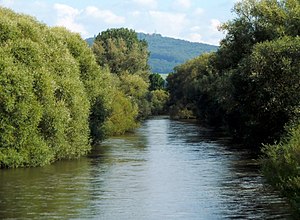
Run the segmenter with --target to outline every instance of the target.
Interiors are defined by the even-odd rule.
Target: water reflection
[[[60,162],[53,166],[49,166],[42,168],[21,169],[9,170],[1,170],[0,173],[1,180],[0,187],[0,216],[4,218],[43,218],[47,219],[53,217],[61,216],[68,217],[77,216],[82,210],[88,207],[89,196],[87,192],[90,187],[89,178],[89,173],[85,171],[89,168],[88,160],[84,159],[79,161],[70,161]]]
[[[7,170],[0,170],[0,216],[4,218],[20,218],[41,219],[56,218],[79,219],[224,219],[280,219],[290,217],[290,209],[284,200],[264,184],[252,154],[244,150],[237,149],[228,145],[227,140],[220,135],[191,123],[174,121],[164,118],[155,118],[145,122],[143,126],[134,134],[109,139],[100,146],[95,148],[89,157],[74,161],[64,161],[42,168]]]

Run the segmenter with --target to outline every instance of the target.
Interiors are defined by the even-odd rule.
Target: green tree
[[[106,128],[109,135],[118,135],[123,134],[128,131],[132,131],[133,129],[137,128],[139,124],[138,123],[136,119],[138,114],[138,107],[131,102],[130,101],[121,91],[116,91],[113,98],[112,107],[113,110],[108,119],[105,123]]]
[[[41,166],[65,158],[76,158],[87,153],[91,149],[90,138],[91,116],[100,118],[98,127],[104,124],[103,119],[109,106],[109,94],[104,88],[105,80],[109,75],[99,69],[92,52],[78,35],[61,28],[50,28],[28,16],[16,14],[11,10],[0,8],[0,114],[0,167]],[[94,105],[98,105],[95,113]]]
[[[147,47],[147,44],[145,40],[139,40],[135,31],[124,28],[120,28],[118,29],[109,29],[100,33],[96,38],[94,42],[93,49],[96,56],[97,61],[100,66],[108,66],[111,72],[120,75],[124,72],[128,72],[130,74],[138,74],[147,80],[149,71],[149,67],[147,63],[149,54]]]
[[[160,74],[156,73],[154,73],[149,75],[150,84],[149,89],[151,91],[155,90],[164,89],[165,85],[165,81]]]
[[[150,92],[150,96],[151,110],[152,115],[157,115],[166,114],[167,112],[167,103],[169,98],[169,94],[165,90],[159,89],[158,89]]]
[[[298,112],[300,101],[299,95],[300,93],[300,63],[298,59],[299,55],[300,44],[299,37],[284,37],[278,40],[270,41],[254,45],[253,52],[247,61],[240,68],[240,74],[234,76],[234,85],[236,89],[234,95],[235,99],[239,105],[244,107],[240,111],[244,125],[244,129],[243,133],[248,133],[249,138],[254,136],[260,142],[273,142],[274,138],[278,140],[284,131],[285,124],[300,117]]]
[[[237,3],[233,10],[236,13],[237,17],[231,21],[229,21],[222,25],[221,29],[227,32],[226,37],[221,42],[219,50],[217,52],[216,66],[220,72],[223,72],[230,68],[236,68],[241,60],[246,57],[251,53],[252,49],[255,44],[269,40],[273,40],[287,35],[290,36],[298,36],[300,33],[299,27],[300,23],[298,18],[300,17],[299,0],[263,0],[259,1],[255,0],[245,0]]]
[[[135,31],[124,28],[117,29],[109,29],[100,33],[96,38],[93,46],[93,50],[97,61],[100,66],[109,68],[110,72],[118,77],[116,80],[116,84],[121,93],[125,95],[129,102],[138,107],[138,114],[137,118],[134,114],[128,114],[128,117],[135,117],[130,120],[136,120],[136,125],[138,122],[137,120],[147,117],[151,111],[150,104],[147,99],[149,83],[149,67],[147,63],[149,54],[147,49],[147,45],[146,41],[138,39]],[[118,117],[119,120],[128,120],[124,118]],[[120,98],[120,94],[116,96]]]
[[[83,83],[86,89],[91,106],[89,118],[89,126],[91,134],[91,139],[93,144],[97,143],[101,141],[105,138],[107,134],[104,124],[106,119],[111,111],[110,100],[113,97],[110,87],[112,83],[112,77],[108,69],[98,67],[94,54],[91,50],[78,34],[74,34],[70,32],[63,28],[54,28],[52,29],[55,33],[56,37],[60,39],[65,44],[72,55],[76,60],[79,66],[80,74],[80,79]]]
[[[218,84],[218,76],[210,62],[214,57],[214,53],[211,54],[204,54],[185,63],[175,68],[174,73],[169,75],[167,79],[168,83],[168,89],[170,93],[170,99],[169,103],[170,107],[170,112],[173,117],[184,117],[192,118],[196,117],[204,123],[212,123],[216,125],[213,121],[220,121],[218,115],[222,115],[219,112],[219,105],[215,89],[220,88]]]
[[[271,142],[280,137],[285,124],[294,117],[296,107],[299,103],[297,87],[299,80],[298,76],[297,45],[298,28],[291,28],[300,23],[296,16],[300,13],[299,1],[291,0],[280,1],[270,0],[245,0],[236,4],[234,10],[238,17],[224,24],[222,29],[227,31],[227,35],[222,41],[219,50],[210,56],[201,56],[175,68],[175,72],[168,77],[170,96],[171,113],[184,112],[191,112],[201,121],[209,124],[227,127],[233,136],[253,146],[265,142]]]
[[[276,61],[279,65],[275,68],[273,63],[269,63],[274,69],[265,71],[273,74],[268,75],[270,81],[263,83],[257,83],[253,78],[249,77],[253,73],[252,67],[262,68],[263,61],[253,61],[253,53],[257,53],[256,45],[262,43],[269,41],[275,41],[286,36],[295,37],[298,35],[300,29],[292,28],[296,23],[300,25],[299,20],[295,16],[300,14],[299,1],[291,0],[284,0],[280,1],[268,0],[257,1],[253,0],[248,0],[237,3],[234,9],[238,17],[232,21],[226,23],[222,28],[229,32],[221,44],[220,50],[216,53],[215,66],[222,79],[226,74],[230,79],[231,86],[229,86],[231,95],[225,100],[226,118],[227,124],[232,133],[237,137],[243,139],[253,145],[264,142],[272,142],[274,138],[278,138],[283,130],[283,125],[289,121],[291,117],[284,114],[279,114],[278,107],[271,108],[267,111],[263,110],[266,103],[269,103],[269,98],[273,96],[270,92],[266,92],[265,86],[274,88],[278,88],[280,84],[284,86],[286,81],[282,78],[278,78],[278,72],[284,73],[286,68],[281,59],[294,59],[288,55],[287,50],[278,42],[264,52],[265,59],[270,59],[266,57],[279,56]],[[274,48],[277,47],[287,51],[281,54],[274,54]],[[284,102],[286,105],[293,104],[288,102],[287,96]],[[282,88],[277,90],[282,93]],[[285,39],[290,46],[289,40]],[[293,61],[292,66],[297,64]]]
[[[300,45],[299,36],[300,18],[300,2],[296,0],[246,0],[238,2],[235,6],[234,11],[238,17],[226,23],[221,28],[227,32],[217,52],[206,57],[201,56],[175,68],[175,72],[168,77],[168,83],[170,94],[170,107],[174,114],[188,116],[192,113],[201,121],[214,125],[220,125],[227,129],[231,134],[245,145],[258,148],[262,147],[262,143],[271,144],[264,148],[265,158],[263,162],[265,172],[270,181],[286,195],[290,198],[299,212],[299,151],[300,67],[299,57]],[[285,138],[285,127],[292,124],[293,129],[289,130],[288,138]],[[278,144],[273,146],[275,140]]]

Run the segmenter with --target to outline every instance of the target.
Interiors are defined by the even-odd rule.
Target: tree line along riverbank
[[[221,29],[227,33],[225,38],[221,41],[219,49],[215,53],[205,54],[176,67],[173,73],[167,78],[170,95],[170,114],[176,118],[196,118],[202,123],[217,127],[224,127],[234,139],[252,148],[261,149],[263,153],[262,166],[263,173],[273,185],[290,198],[294,207],[300,212],[300,106],[300,24],[300,3],[296,0],[263,0],[259,1],[253,0],[245,0],[236,4],[234,8],[236,18],[222,25]]]
[[[151,76],[147,62],[148,56],[147,45],[144,41],[138,40],[136,32],[124,28],[107,30],[99,34],[92,49],[88,47],[87,43],[77,34],[72,33],[61,27],[50,28],[29,16],[16,13],[8,9],[0,8],[0,121],[0,168],[8,168],[42,166],[66,158],[77,158],[88,153],[92,145],[98,143],[106,137],[130,131],[137,127],[140,121],[153,112],[158,113],[164,111],[163,104],[168,96],[166,91],[162,90],[162,86],[159,82],[160,78]]]
[[[147,61],[149,56],[146,41],[138,39],[135,31],[123,28],[104,31],[97,36],[91,49],[78,34],[72,33],[61,27],[50,28],[31,17],[15,13],[9,9],[0,8],[0,121],[0,168],[42,166],[66,158],[77,158],[88,153],[92,145],[101,142],[105,137],[130,131],[137,127],[139,122],[151,114],[166,113],[166,101],[171,116],[177,118],[197,118],[201,123],[219,127],[223,127],[238,141],[255,148],[261,148],[263,153],[262,166],[265,175],[271,183],[289,197],[293,205],[300,212],[300,128],[299,124],[300,102],[300,22],[300,3],[296,0],[244,0],[235,5],[236,18],[222,25],[221,29],[227,33],[216,52],[202,55],[175,68],[168,78],[168,92],[164,90],[159,75],[151,75]]]

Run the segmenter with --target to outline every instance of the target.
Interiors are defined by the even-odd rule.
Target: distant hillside
[[[168,73],[172,72],[174,67],[181,64],[190,59],[198,56],[203,53],[207,52],[216,51],[218,47],[216,46],[200,43],[193,43],[188,41],[165,37],[159,34],[150,34],[138,33],[138,39],[145,39],[148,43],[150,53],[149,64],[153,73]],[[89,45],[93,45],[94,38],[85,39]]]

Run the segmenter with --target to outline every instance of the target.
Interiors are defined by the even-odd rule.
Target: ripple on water
[[[224,137],[222,133],[203,128],[195,124],[186,122],[172,121],[166,118],[154,118],[147,121],[133,134],[108,139],[100,146],[96,147],[88,157],[73,161],[63,161],[41,168],[6,170],[0,170],[0,214],[1,218],[25,219],[48,219],[52,218],[75,219],[182,219],[285,219],[290,217],[290,208],[284,199],[267,185],[264,184],[264,180],[259,171],[259,167],[251,153],[228,144],[228,138]]]

